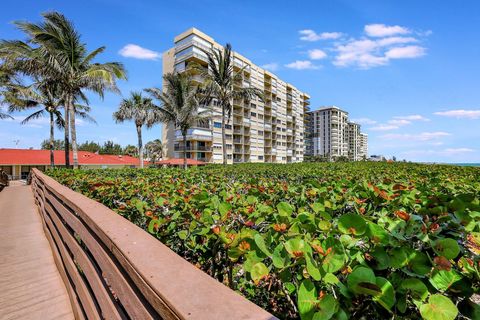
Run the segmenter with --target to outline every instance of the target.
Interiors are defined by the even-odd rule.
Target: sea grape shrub
[[[337,319],[360,318],[431,319],[480,318],[479,307],[474,302],[479,292],[480,234],[480,168],[414,164],[361,162],[336,164],[326,163],[281,165],[255,164],[193,168],[186,171],[175,169],[136,169],[79,171],[55,170],[47,173],[60,182],[104,204],[150,233],[197,267],[282,319]]]

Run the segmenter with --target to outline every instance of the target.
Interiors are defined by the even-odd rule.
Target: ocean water
[[[480,163],[452,163],[452,165],[463,166],[479,167],[480,167]]]

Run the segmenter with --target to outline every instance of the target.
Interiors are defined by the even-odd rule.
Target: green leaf
[[[156,223],[157,224],[160,225],[160,221],[156,219],[152,219],[149,223],[148,228],[148,232],[154,234],[156,233],[156,231],[154,227]]]
[[[444,291],[448,290],[454,283],[461,280],[462,276],[453,270],[448,271],[444,270],[435,270],[432,275],[430,279],[430,282],[437,290]]]
[[[432,266],[428,257],[425,253],[417,251],[415,251],[411,260],[410,261],[410,267],[415,273],[420,275],[424,275],[428,274],[431,270]]]
[[[307,250],[309,251],[305,253],[306,267],[307,271],[313,279],[317,281],[321,280],[322,276],[319,267],[317,263],[313,258],[311,251],[312,250]]]
[[[379,270],[384,270],[390,267],[390,257],[382,246],[379,246],[375,248],[373,252],[371,252],[371,256],[374,258],[371,262],[374,269]]]
[[[177,233],[180,239],[184,240],[187,239],[188,235],[188,231],[184,230],[183,230],[181,231],[180,231]]]
[[[281,202],[277,205],[277,209],[280,215],[283,216],[290,216],[293,212],[293,208],[289,203],[285,202]]]
[[[325,209],[324,205],[320,203],[316,202],[311,205],[312,208],[315,213],[319,213],[320,211],[324,211]]]
[[[297,303],[300,316],[302,320],[311,319],[313,315],[317,301],[317,291],[313,283],[309,279],[305,279],[307,280],[302,281],[299,288],[298,293],[298,299]]]
[[[434,242],[432,246],[433,249],[438,255],[443,256],[448,259],[453,259],[457,257],[460,252],[460,248],[457,242],[453,239],[449,238],[444,238],[446,239],[441,239]]]
[[[403,247],[398,247],[393,249],[390,253],[390,263],[391,267],[396,268],[401,268],[407,265],[409,261],[409,253],[407,249]]]
[[[338,304],[337,300],[331,295],[330,294],[323,296],[319,301],[316,306],[317,312],[315,312],[313,316],[313,320],[327,320],[331,319],[338,309]]]
[[[395,292],[393,287],[391,283],[386,279],[382,277],[377,277],[376,280],[376,285],[381,288],[381,292],[373,297],[373,300],[377,302],[381,305],[386,309],[390,311],[391,309],[395,304]]]
[[[220,203],[218,208],[219,212],[220,213],[222,217],[226,215],[232,208],[231,204],[227,202],[224,202]]]
[[[368,222],[367,227],[367,235],[371,240],[372,242],[377,243],[388,244],[389,240],[389,236],[387,231],[381,226],[375,223]]]
[[[273,264],[276,268],[281,269],[285,267],[289,264],[290,264],[290,257],[288,253],[285,249],[282,243],[280,243],[274,250],[272,257],[271,256]]]
[[[435,294],[430,297],[428,303],[420,306],[420,312],[423,319],[428,320],[454,320],[458,314],[458,310],[454,303],[448,298],[439,294]]]
[[[377,286],[376,282],[376,278],[374,272],[369,268],[361,266],[355,268],[352,273],[348,275],[347,282],[348,288],[353,292],[357,294],[368,294],[373,295],[381,293],[381,288]]]
[[[365,221],[362,216],[353,213],[349,213],[341,216],[338,221],[338,227],[341,232],[345,234],[361,235],[365,233],[367,228],[367,225]]]
[[[328,237],[322,245],[322,247],[326,253],[330,247],[331,251],[323,258],[322,265],[323,270],[328,273],[328,272],[333,273],[341,269],[344,265],[346,260],[346,256],[342,245],[340,241],[332,237]]]
[[[256,235],[255,233],[254,239],[255,243],[258,247],[265,255],[269,256],[273,255],[272,254],[268,249],[265,243],[265,241],[262,235],[258,233]]]
[[[306,245],[304,240],[300,238],[294,238],[289,240],[284,244],[285,248],[289,254],[293,257],[297,257],[297,253],[305,251]]]
[[[253,266],[250,273],[251,273],[252,280],[256,283],[257,283],[263,278],[269,274],[269,269],[261,262],[259,262],[254,265]]]
[[[294,284],[290,282],[286,282],[285,284],[284,282],[284,285],[288,293],[291,294],[294,292],[295,292],[296,288]]]
[[[407,293],[415,300],[424,301],[427,297],[429,292],[427,286],[420,280],[416,278],[408,278],[410,279],[406,279],[401,283],[400,290],[401,291]]]
[[[334,285],[335,284],[339,283],[339,279],[335,275],[331,273],[328,273],[324,276],[323,280],[325,283]]]

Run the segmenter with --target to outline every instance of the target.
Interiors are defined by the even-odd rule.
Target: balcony
[[[243,142],[241,138],[234,138],[233,141],[235,144],[242,144]]]
[[[212,141],[213,137],[212,135],[212,131],[209,129],[196,128],[194,129],[189,129],[187,132],[187,137],[186,135],[187,140],[209,141]],[[176,130],[175,135],[175,141],[182,141],[183,137],[180,130]]]
[[[213,147],[209,146],[205,146],[197,145],[193,144],[195,145],[187,145],[187,147],[176,145],[174,147],[174,151],[179,152],[188,151],[186,152],[193,151],[211,152]]]

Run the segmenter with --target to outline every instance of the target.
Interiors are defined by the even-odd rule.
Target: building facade
[[[254,64],[248,59],[235,52],[233,54],[234,72],[242,72],[242,80],[234,85],[248,87],[255,87],[264,93],[264,99],[254,98],[250,101],[232,101],[233,105],[232,114],[225,127],[226,135],[227,163],[256,162],[287,163],[303,161],[305,146],[305,114],[309,109],[309,95],[300,91],[292,85],[283,81],[268,71]],[[163,125],[163,141],[168,158],[182,158],[185,151],[189,158],[211,163],[223,163],[222,140],[222,127],[221,108],[215,105],[211,120],[206,123],[200,123],[188,131],[187,144],[183,145],[181,134],[172,124]],[[163,73],[184,72],[192,63],[208,68],[206,52],[214,48],[222,50],[222,46],[212,38],[195,28],[192,28],[174,38],[174,47],[164,53],[163,58]],[[200,76],[195,75],[194,79],[201,82]]]
[[[348,134],[348,157],[350,161],[357,161],[361,160],[361,138],[360,125],[353,122],[348,122],[347,130]]]
[[[360,125],[349,121],[347,112],[336,106],[331,106],[327,107],[322,107],[318,110],[307,112],[306,117],[306,131],[305,154],[311,156],[317,156],[324,157],[330,160],[341,157],[346,157],[352,161],[362,160],[362,150],[366,153],[368,149],[366,135],[360,132]]]
[[[360,159],[363,160],[368,158],[368,134],[364,133],[360,133]]]

